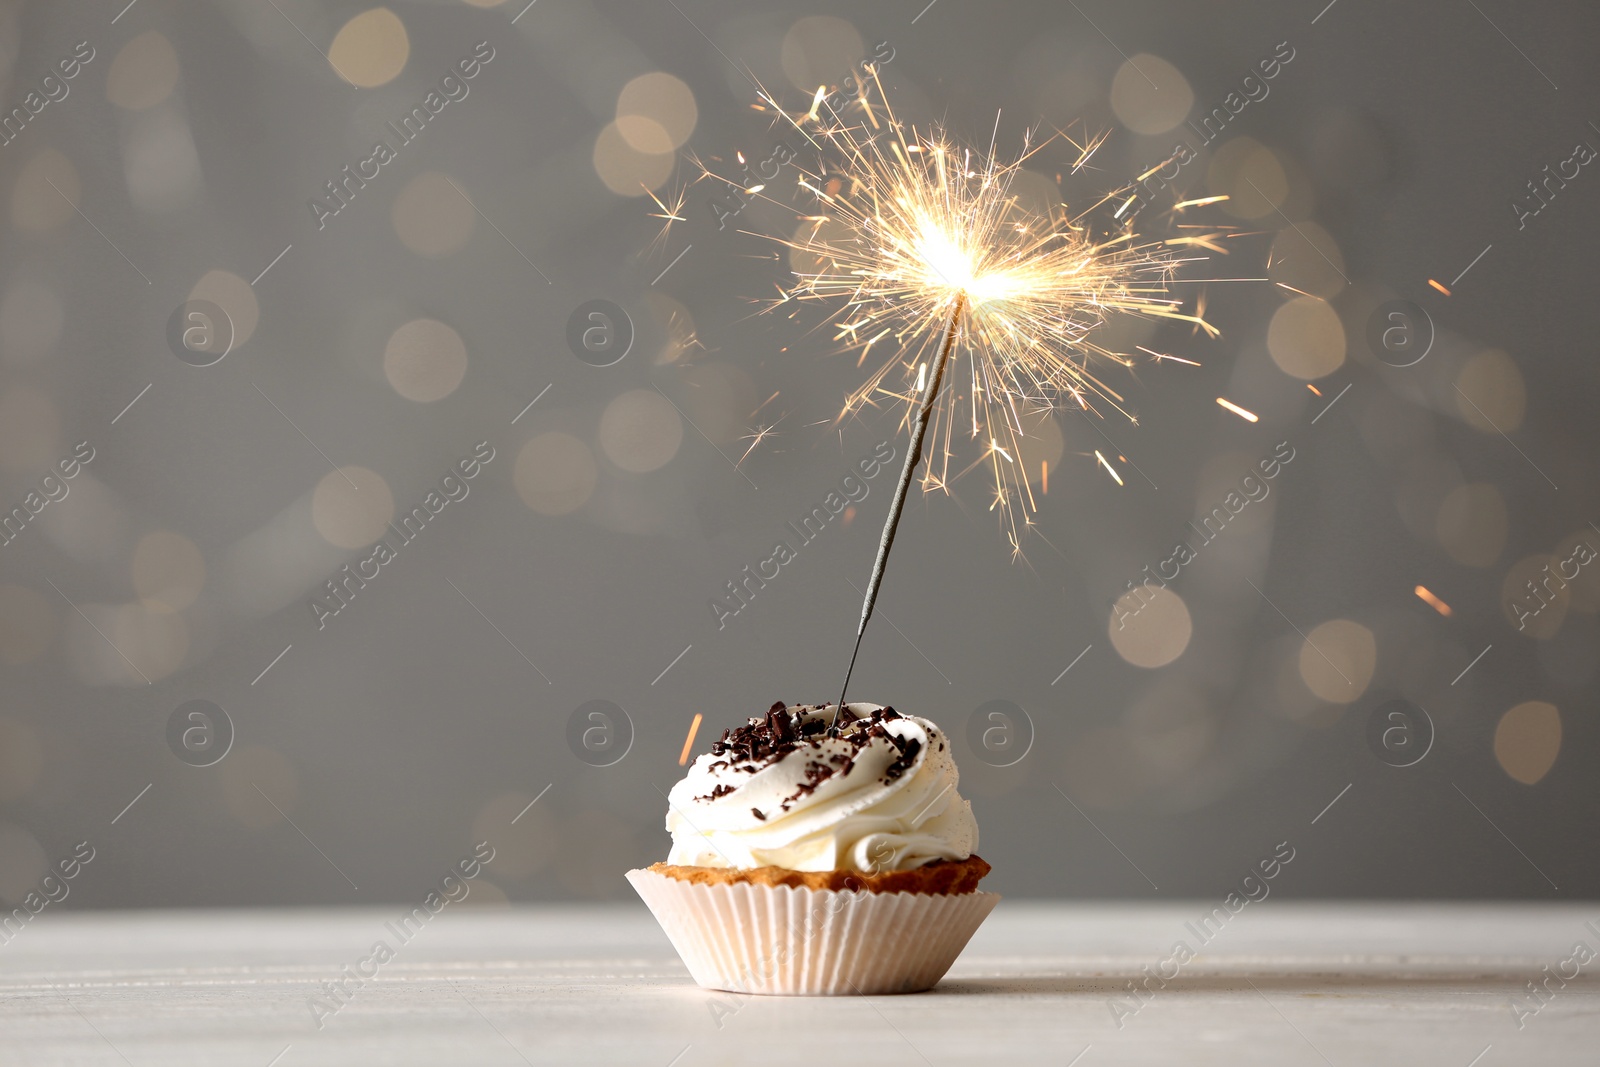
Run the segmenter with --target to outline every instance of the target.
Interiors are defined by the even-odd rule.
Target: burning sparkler
[[[864,599],[851,671],[876,600],[910,483],[923,459],[923,441],[932,426],[935,453],[923,478],[924,490],[949,487],[951,459],[962,436],[978,443],[979,454],[967,470],[987,464],[995,481],[991,510],[999,510],[1014,551],[1037,506],[1020,450],[1024,417],[1068,405],[1098,414],[1106,406],[1132,419],[1120,394],[1097,374],[1095,360],[1131,367],[1134,359],[1099,344],[1100,329],[1116,314],[1178,320],[1217,336],[1198,310],[1191,315],[1171,289],[1187,249],[1222,251],[1219,233],[1181,224],[1166,238],[1141,238],[1134,221],[1147,205],[1141,187],[1131,182],[1074,213],[1065,204],[1029,205],[1013,187],[1028,160],[1057,138],[1076,150],[1073,174],[1085,168],[1105,138],[1058,136],[1036,145],[1029,135],[1017,160],[1000,162],[992,139],[986,154],[963,149],[937,128],[921,132],[898,119],[885,101],[875,71],[853,98],[849,119],[826,105],[820,90],[807,112],[791,115],[763,93],[763,106],[798,131],[815,151],[815,158],[793,158],[798,229],[792,236],[771,238],[786,246],[795,280],[772,308],[807,299],[836,303],[836,339],[859,352],[858,367],[884,352],[842,407],[840,419],[885,400],[904,404],[912,435]],[[704,179],[726,182],[746,201],[753,196],[791,209],[774,179],[747,184],[730,181],[702,168]],[[950,390],[940,391],[949,369],[964,353],[969,359]],[[1176,205],[1175,216],[1207,199]]]

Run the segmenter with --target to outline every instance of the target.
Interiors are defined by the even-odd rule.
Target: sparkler
[[[1116,314],[1182,321],[1217,337],[1199,309],[1190,315],[1171,289],[1187,249],[1223,252],[1221,233],[1179,223],[1169,237],[1140,237],[1134,221],[1147,205],[1136,179],[1074,213],[1064,203],[1028,204],[1018,184],[1025,163],[1058,138],[1076,150],[1072,174],[1085,168],[1106,138],[1059,134],[1036,145],[1029,134],[1017,159],[1001,163],[995,152],[999,118],[987,153],[963,149],[937,127],[921,132],[895,116],[873,71],[841,116],[819,91],[807,112],[791,115],[763,92],[760,108],[796,129],[816,153],[751,183],[733,182],[702,167],[701,178],[733,186],[744,203],[755,197],[794,210],[779,198],[793,173],[793,193],[805,204],[792,237],[768,237],[786,247],[795,280],[767,310],[810,299],[836,304],[834,339],[859,352],[858,367],[883,350],[861,385],[846,397],[838,420],[884,401],[903,403],[912,434],[866,592],[845,689],[876,601],[911,482],[923,460],[923,441],[931,427],[935,441],[923,488],[947,490],[958,436],[978,442],[979,456],[953,478],[986,464],[995,482],[990,510],[999,511],[1014,551],[1020,551],[1018,524],[1029,526],[1038,507],[1020,453],[1025,417],[1071,405],[1096,414],[1109,407],[1132,420],[1121,395],[1097,375],[1094,360],[1132,367],[1134,359],[1099,344],[1099,330]],[[967,372],[940,395],[949,365],[969,353]],[[1175,205],[1174,220],[1186,208],[1214,202],[1214,198]]]

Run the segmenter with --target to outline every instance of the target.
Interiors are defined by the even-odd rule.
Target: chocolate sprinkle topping
[[[831,716],[815,714],[826,711],[830,705],[805,705],[792,712],[783,701],[775,702],[763,717],[748,720],[746,725],[726,730],[711,746],[712,754],[728,758],[711,763],[711,769],[734,767],[751,775],[780,761],[803,746],[818,755],[805,763],[804,780],[779,806],[786,813],[793,804],[831,778],[849,774],[856,762],[856,754],[881,736],[896,748],[897,756],[884,770],[882,781],[886,784],[904,775],[915,763],[923,747],[919,739],[899,737],[885,728],[886,723],[905,717],[889,706],[862,716],[846,706],[835,727]],[[822,740],[846,741],[852,750],[849,754],[834,752],[822,755]],[[696,799],[713,801],[736,791],[736,787],[720,783],[707,795]],[[752,807],[752,815],[765,822],[767,815]]]
[[[921,748],[921,741],[914,738],[903,742],[899,739],[890,735],[900,749],[901,755],[886,768],[885,773],[889,779],[896,779],[912,766]]]
[[[734,762],[754,763],[760,766],[770,765],[811,739],[821,736],[849,741],[857,750],[866,746],[872,737],[887,736],[903,755],[907,742],[886,731],[881,724],[904,717],[891,707],[885,707],[860,718],[847,706],[840,727],[833,727],[823,718],[803,719],[803,712],[822,710],[824,705],[802,706],[800,713],[791,713],[784,702],[774,702],[764,717],[750,719],[745,726],[725,730],[711,746],[713,755],[731,755]]]

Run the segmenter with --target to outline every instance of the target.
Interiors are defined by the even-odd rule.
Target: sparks
[[[1174,205],[1172,209],[1174,213],[1182,212],[1185,208],[1200,206],[1208,206],[1215,203],[1224,202],[1231,198],[1227,195],[1217,195],[1209,197],[1182,201]]]
[[[1447,297],[1452,295],[1450,290],[1446,286],[1431,278],[1427,280],[1429,285]]]
[[[1415,595],[1428,604],[1445,617],[1450,617],[1453,613],[1449,605],[1443,601],[1425,587],[1417,584],[1414,591]]]
[[[807,120],[815,120],[818,116],[818,109],[828,94],[826,85],[819,85],[814,96],[811,107],[806,116]]]
[[[775,390],[762,404],[758,405],[756,409],[749,414],[748,419],[752,419],[769,404],[780,395],[780,391]]]
[[[650,213],[650,217],[663,220],[660,231],[650,243],[650,251],[664,247],[673,223],[687,221],[684,211],[688,196],[688,186],[683,186],[671,195],[670,202],[662,199],[647,187],[643,190],[658,208],[657,212]]]
[[[1164,353],[1157,352],[1141,345],[1135,347],[1140,351],[1154,358],[1158,363],[1162,361],[1171,361],[1181,363],[1192,366],[1202,366],[1198,362]]]
[[[650,213],[650,217],[660,218],[669,222],[681,222],[686,221],[686,216],[682,215],[687,199],[687,188],[681,188],[674,193],[670,206],[647,187],[644,187],[646,193],[659,209],[656,213]]]
[[[761,102],[814,152],[796,155],[755,197],[793,213],[794,229],[768,238],[783,246],[794,279],[765,310],[791,313],[799,300],[832,304],[832,333],[867,372],[837,414],[840,423],[863,408],[888,403],[902,408],[902,427],[910,426],[921,403],[934,391],[928,462],[918,476],[924,491],[947,488],[965,470],[988,467],[1007,534],[1014,544],[1039,506],[1026,468],[1016,461],[1029,420],[1069,407],[1103,417],[1110,410],[1132,419],[1123,396],[1101,374],[1099,364],[1129,368],[1149,355],[1157,362],[1193,362],[1150,350],[1118,352],[1101,343],[1106,323],[1123,315],[1188,323],[1212,338],[1219,332],[1203,318],[1203,291],[1191,302],[1172,285],[1180,268],[1204,260],[1227,233],[1186,226],[1168,237],[1142,237],[1136,225],[1148,202],[1135,182],[1089,196],[1079,208],[1027,198],[1016,185],[1025,165],[1049,145],[1066,144],[1079,171],[1105,140],[1104,136],[1056,134],[1039,143],[1028,133],[1016,158],[1001,160],[992,139],[986,152],[968,149],[937,127],[918,129],[896,116],[873,73],[838,112],[822,92],[812,95],[807,110],[790,113],[765,93]],[[955,337],[942,393],[933,386],[936,356],[947,335]],[[952,472],[955,454],[974,445],[978,459]],[[704,170],[703,179],[749,188]],[[1182,203],[1178,210],[1216,203],[1206,198]]]
[[[1106,459],[1100,451],[1096,450],[1094,454],[1099,462],[1116,482],[1120,486],[1125,486],[1124,481],[1115,469]]]
[[[1221,397],[1217,397],[1216,401],[1220,406],[1246,420],[1247,421],[1254,423],[1259,421],[1259,417],[1255,414]]]
[[[743,461],[761,444],[770,437],[775,435],[776,423],[759,425],[754,432],[745,436],[741,440],[750,441],[749,445],[736,463],[735,467],[742,465]]]

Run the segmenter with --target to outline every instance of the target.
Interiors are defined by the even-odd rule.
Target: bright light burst
[[[1136,358],[1100,344],[1107,322],[1120,315],[1184,321],[1214,337],[1218,332],[1173,292],[1176,274],[1198,248],[1220,253],[1222,233],[1176,222],[1183,209],[1212,201],[1188,201],[1172,208],[1163,237],[1141,237],[1134,223],[1148,204],[1136,183],[1099,196],[1079,212],[1060,202],[1034,203],[1018,181],[1025,164],[1057,140],[1071,147],[1073,176],[1084,169],[1106,138],[1057,134],[1036,145],[1030,133],[1014,161],[962,147],[937,127],[922,132],[900,120],[888,106],[874,74],[848,104],[849,119],[825,105],[821,89],[807,112],[790,115],[764,94],[763,105],[804,136],[815,156],[794,159],[776,179],[745,187],[702,168],[701,179],[722,182],[796,213],[796,229],[788,236],[759,235],[786,245],[794,281],[768,309],[797,308],[796,300],[835,303],[836,340],[856,352],[866,380],[846,397],[838,418],[881,403],[904,404],[903,422],[914,419],[953,317],[959,329],[945,388],[933,412],[931,458],[920,479],[925,490],[941,489],[981,464],[994,476],[991,509],[999,511],[1013,548],[1038,507],[1021,463],[1026,423],[1046,411],[1074,407],[1100,416],[1108,406],[1131,420],[1122,395],[1100,375],[1099,363],[1133,367]],[[963,449],[977,452],[969,466],[951,473]],[[792,175],[794,203],[781,199]]]

